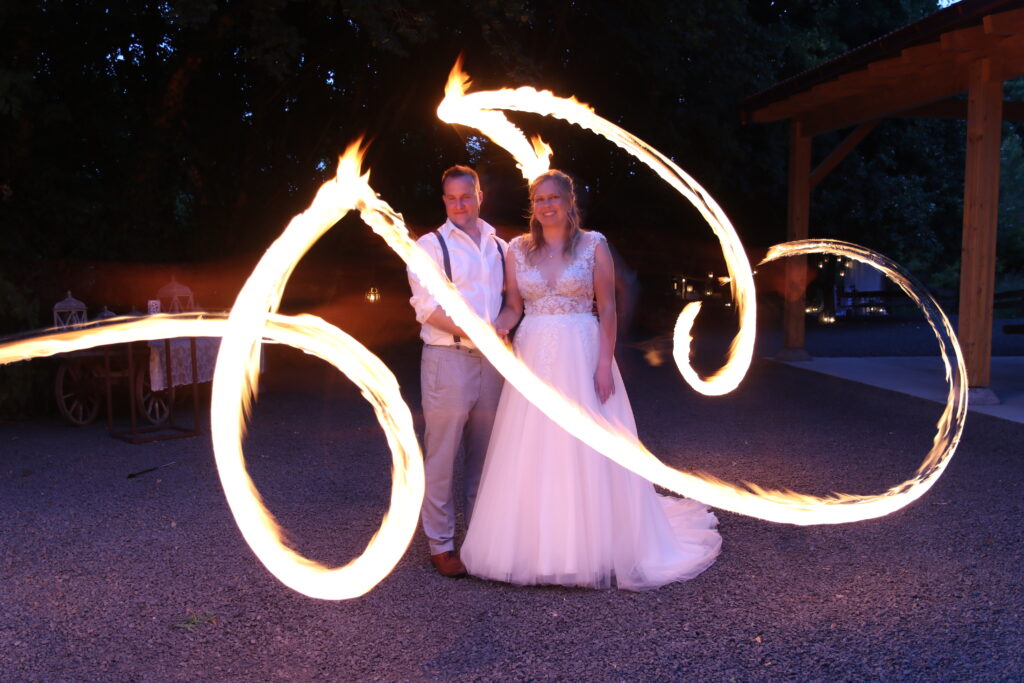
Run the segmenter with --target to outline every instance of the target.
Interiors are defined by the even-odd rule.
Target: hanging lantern
[[[65,299],[57,303],[53,308],[53,316],[54,326],[58,328],[69,328],[87,323],[87,307],[83,302],[72,297],[69,290]]]
[[[101,320],[116,317],[117,314],[109,309],[105,304],[103,310],[94,316],[94,320]]]
[[[370,289],[366,292],[365,297],[365,301],[372,303],[378,303],[381,297],[379,289],[376,287],[370,287]]]
[[[188,287],[176,281],[175,277],[172,275],[171,281],[159,289],[157,293],[157,297],[160,301],[160,310],[172,313],[189,312],[197,309],[195,303],[192,290]]]

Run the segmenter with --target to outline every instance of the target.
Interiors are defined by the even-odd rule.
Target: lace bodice
[[[528,315],[544,315],[592,313],[594,297],[593,276],[595,261],[595,251],[599,243],[605,240],[602,234],[590,231],[582,234],[572,261],[565,267],[554,283],[549,283],[527,257],[528,236],[521,236],[513,239],[509,246],[515,262],[517,283]]]

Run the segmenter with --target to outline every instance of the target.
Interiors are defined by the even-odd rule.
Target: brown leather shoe
[[[443,576],[451,578],[465,577],[467,573],[466,568],[454,551],[447,551],[442,553],[431,556],[431,560],[436,570]]]

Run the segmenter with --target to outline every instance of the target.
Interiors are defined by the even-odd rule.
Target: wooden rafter
[[[804,130],[811,136],[887,115],[899,115],[906,110],[947,99],[966,90],[970,65],[982,59],[990,60],[998,76],[1007,80],[1024,74],[1024,8],[985,16],[981,24],[944,32],[929,42],[904,48],[895,56],[885,57],[762,107],[749,114],[751,121],[764,122],[798,119],[804,123]]]
[[[750,98],[742,110],[745,122],[789,121],[790,127],[789,183],[787,233],[790,240],[807,237],[810,191],[885,117],[961,118],[967,120],[967,140],[959,330],[971,388],[983,389],[990,381],[992,306],[997,230],[1001,121],[1024,120],[1024,102],[1003,102],[1003,81],[1024,75],[1024,0],[965,0]],[[802,297],[805,273],[803,263],[787,263],[784,314],[785,359],[805,358]],[[852,126],[857,126],[815,170],[810,170],[810,150],[815,135]]]
[[[900,117],[911,118],[965,119],[968,114],[968,103],[966,99],[948,99],[908,110],[899,114]],[[1024,121],[1024,102],[1006,101],[1003,104],[1003,121]]]
[[[1024,34],[1024,9],[1020,9],[984,16],[982,24],[986,32],[995,35],[1008,36]]]
[[[809,185],[812,190],[878,125],[879,121],[873,120],[862,124],[849,134],[810,174]]]

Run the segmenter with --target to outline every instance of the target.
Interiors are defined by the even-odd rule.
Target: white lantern
[[[171,281],[159,289],[157,293],[157,297],[161,303],[161,310],[172,313],[188,312],[196,309],[195,303],[192,291],[190,288],[176,281],[175,277],[172,275]]]
[[[105,304],[103,310],[94,316],[94,320],[101,320],[116,317],[117,314],[109,309]]]
[[[54,326],[58,328],[69,328],[87,323],[87,307],[83,302],[72,297],[71,293],[69,290],[65,299],[57,303],[53,308],[53,316]]]
[[[381,297],[379,289],[376,287],[370,287],[365,296],[365,301],[372,303],[378,303]]]

